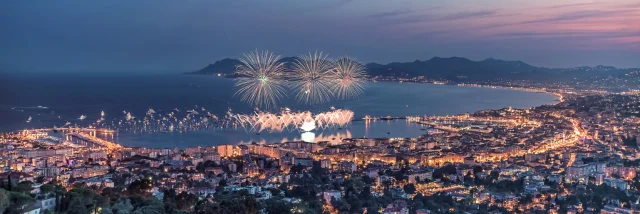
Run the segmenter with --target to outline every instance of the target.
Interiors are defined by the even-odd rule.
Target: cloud
[[[624,38],[635,37],[640,36],[640,33],[631,31],[625,32],[596,32],[582,31],[570,30],[572,31],[548,32],[519,32],[505,33],[497,34],[496,36],[506,37],[511,38],[557,38],[561,37],[580,38],[603,39]]]
[[[369,15],[368,16],[368,17],[375,18],[385,18],[401,16],[413,13],[413,11],[407,9],[407,10],[390,11],[384,12],[376,13]]]
[[[553,17],[522,22],[518,23],[521,24],[540,23],[547,22],[567,21],[578,20],[587,18],[600,17],[607,16],[614,13],[612,11],[592,10],[582,10],[584,11],[580,11],[570,12],[558,15]]]
[[[318,6],[314,6],[307,9],[312,10],[321,10],[334,9],[338,9],[355,1],[356,0],[337,0],[335,1],[331,1],[327,2],[321,1],[318,2],[324,2],[321,4],[316,5]]]
[[[593,5],[596,3],[577,3],[573,4],[568,4],[558,5],[547,7],[545,8],[548,9],[554,9],[563,8],[576,7],[589,5]]]
[[[481,11],[463,12],[446,15],[440,18],[439,20],[449,20],[449,21],[453,20],[457,20],[473,18],[485,17],[492,16],[497,14],[497,10],[485,10]]]

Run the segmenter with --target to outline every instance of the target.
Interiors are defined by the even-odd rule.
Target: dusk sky
[[[267,49],[283,56],[294,56],[317,50],[327,52],[332,56],[353,56],[364,62],[387,63],[397,61],[403,62],[428,59],[435,56],[444,57],[456,56],[479,60],[490,58],[520,60],[536,66],[559,67],[610,65],[621,67],[640,67],[640,0],[609,0],[595,1],[573,0],[481,0],[299,0],[137,0],[133,1],[35,0],[31,1],[5,1],[0,8],[0,70],[15,71],[113,70],[126,71],[192,71],[224,58],[236,58],[253,49]]]

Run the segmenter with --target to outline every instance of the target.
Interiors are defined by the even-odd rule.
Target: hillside
[[[490,58],[480,61],[475,61],[460,57],[451,57],[447,58],[435,57],[424,61],[418,60],[411,62],[395,62],[386,64],[370,63],[365,65],[368,74],[373,77],[398,78],[409,78],[420,77],[433,80],[444,80],[454,82],[477,82],[523,80],[543,83],[548,82],[567,82],[605,85],[618,84],[621,80],[625,84],[631,86],[640,85],[640,69],[632,68],[622,69],[611,66],[606,66],[563,68],[549,68],[533,66],[521,61],[508,61]],[[240,60],[227,58],[216,62],[189,74],[220,74],[232,77],[236,67],[240,64]],[[296,57],[285,57],[281,61],[289,64],[294,61]]]

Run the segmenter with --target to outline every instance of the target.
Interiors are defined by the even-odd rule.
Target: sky
[[[268,50],[283,56],[295,56],[318,50],[335,57],[352,56],[363,62],[406,62],[431,58],[457,56],[477,60],[492,58],[523,61],[536,66],[559,67],[610,65],[621,67],[640,67],[640,1],[636,0],[481,0],[187,0],[123,0],[101,1],[71,0],[34,0],[30,1],[5,1],[0,8],[0,70],[11,71],[194,71],[223,58],[237,58],[252,50]]]

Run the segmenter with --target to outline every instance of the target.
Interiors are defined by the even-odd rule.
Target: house
[[[334,198],[338,201],[341,197],[341,192],[336,190],[328,190],[330,191],[326,191],[323,193],[323,197],[327,203],[330,203],[333,197]]]
[[[44,212],[46,210],[51,210],[51,211],[55,210],[56,204],[56,200],[54,196],[53,198],[49,198],[40,200],[37,201],[37,204],[39,204],[40,210],[40,212]]]

